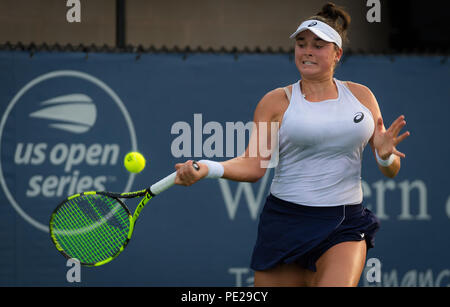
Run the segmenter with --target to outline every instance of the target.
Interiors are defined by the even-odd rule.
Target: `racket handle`
[[[175,183],[176,174],[177,172],[176,171],[162,179],[151,186],[149,190],[150,190],[150,194],[153,196],[157,195],[169,188],[173,186]],[[195,160],[193,164],[194,169],[199,170],[199,166]]]

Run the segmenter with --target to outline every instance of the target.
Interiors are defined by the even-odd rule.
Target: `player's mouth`
[[[305,65],[316,65],[317,63],[310,61],[302,61],[302,64]]]

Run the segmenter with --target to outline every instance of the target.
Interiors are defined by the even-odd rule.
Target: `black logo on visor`
[[[354,123],[358,123],[362,121],[364,118],[364,114],[362,112],[358,112],[357,114],[356,112],[354,119],[353,118]]]
[[[317,21],[316,23],[315,21],[311,23],[307,26],[310,27],[317,25]]]

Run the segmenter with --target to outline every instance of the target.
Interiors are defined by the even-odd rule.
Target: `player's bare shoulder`
[[[289,101],[287,96],[283,88],[277,88],[265,94],[265,95],[259,102],[255,110],[255,120],[261,120],[280,121],[289,105]]]
[[[366,86],[361,84],[349,81],[345,81],[345,83],[348,87],[354,96],[366,107],[371,111],[374,116],[375,119],[379,113],[379,108],[378,103],[374,95],[370,89]]]

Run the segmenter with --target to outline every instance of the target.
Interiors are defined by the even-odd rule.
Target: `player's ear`
[[[339,46],[335,46],[335,52],[336,50],[335,57],[335,63],[337,64],[340,60],[342,57],[343,53],[343,49],[338,47]]]

